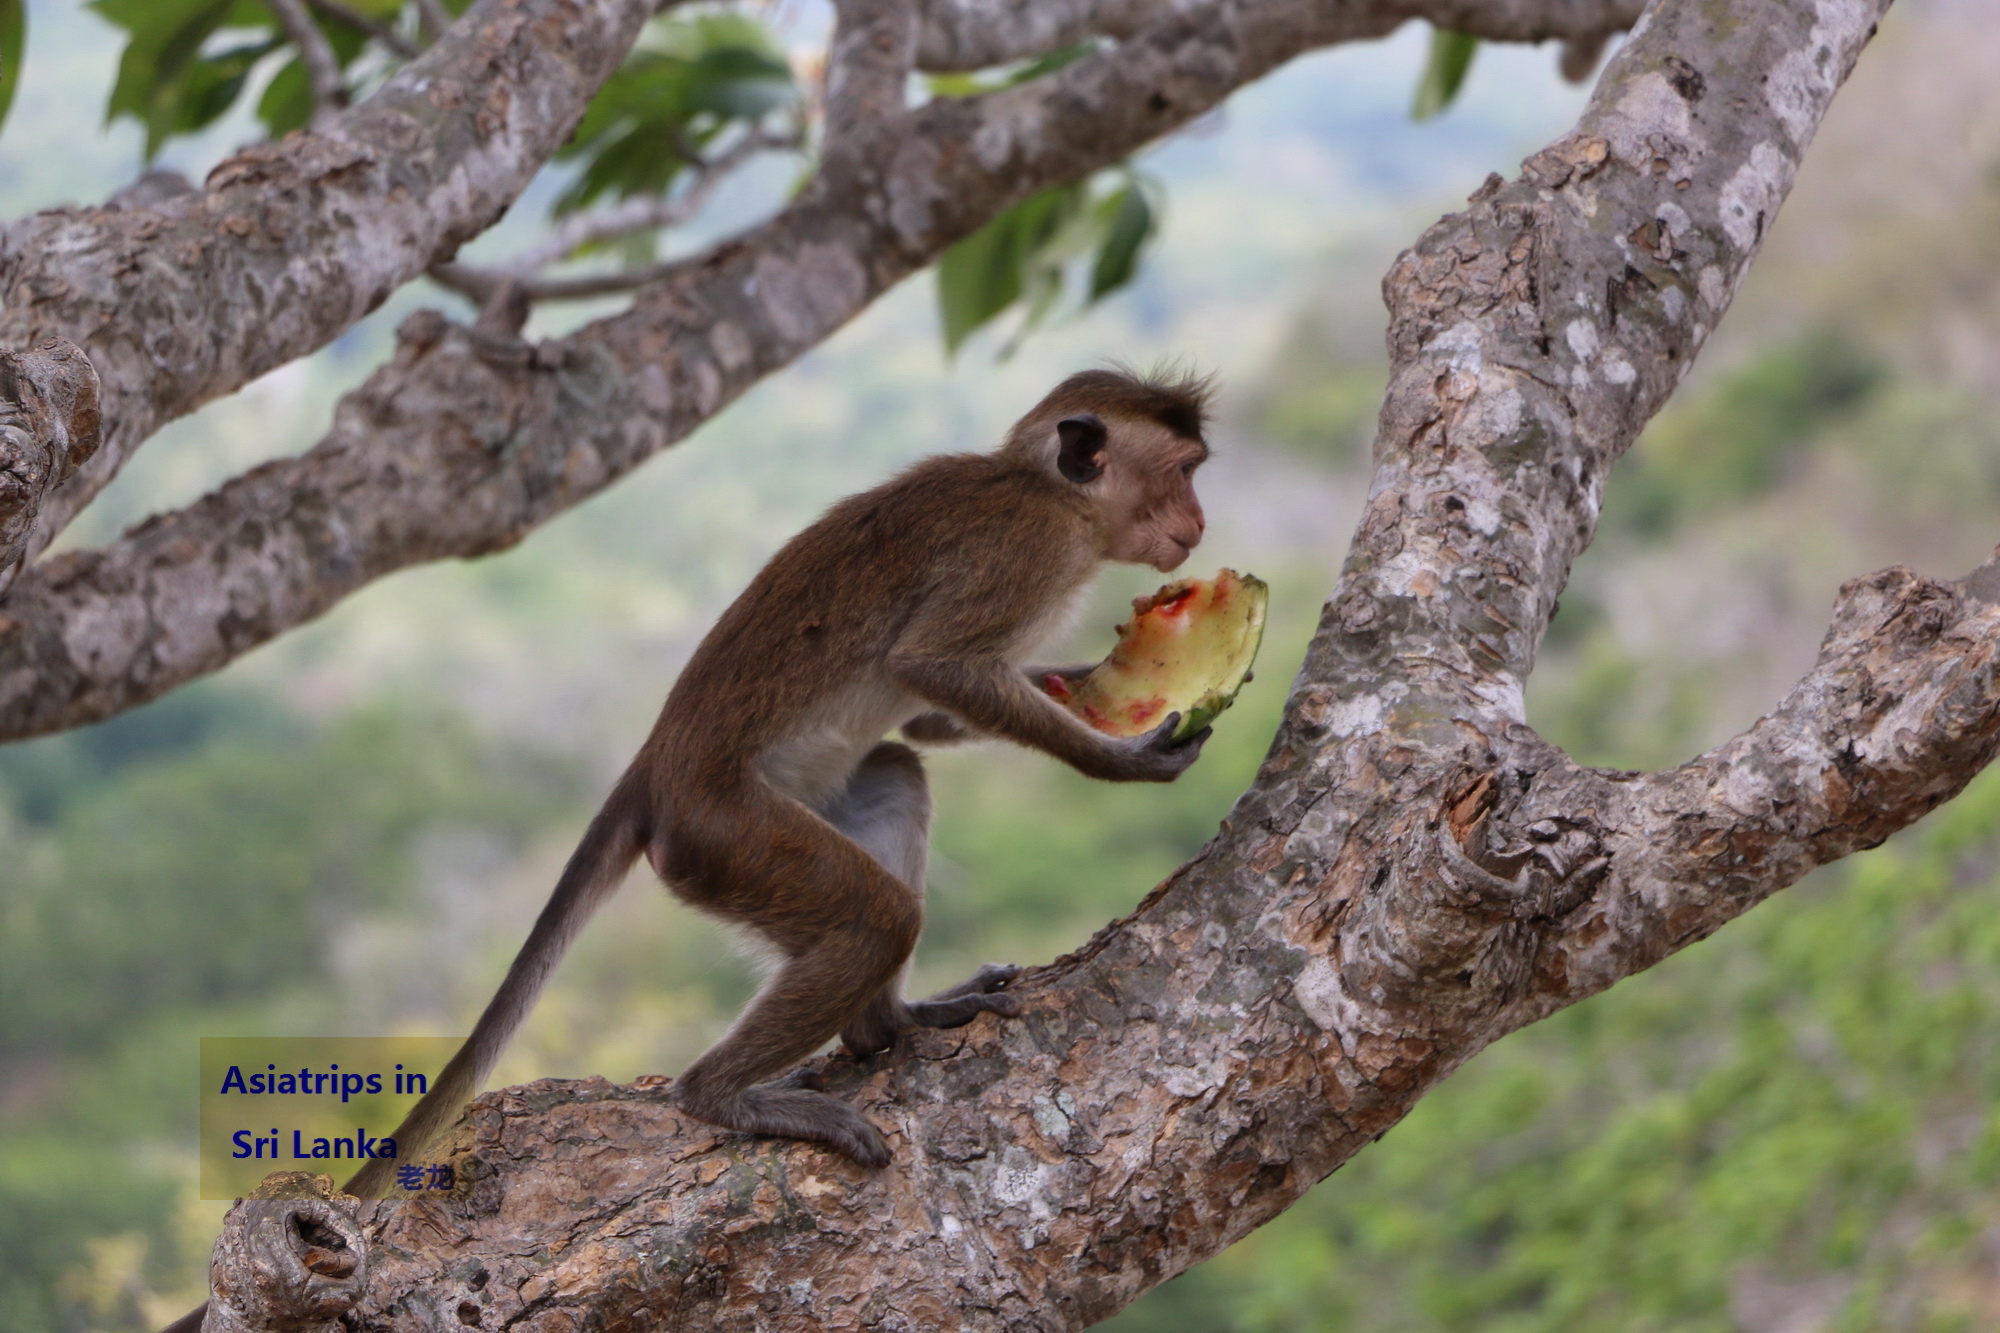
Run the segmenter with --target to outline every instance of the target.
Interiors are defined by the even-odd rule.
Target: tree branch
[[[539,278],[538,270],[568,258],[584,247],[638,232],[679,226],[699,213],[725,178],[761,151],[803,148],[800,135],[776,136],[754,128],[713,159],[695,161],[693,183],[673,198],[646,196],[630,198],[600,210],[569,215],[556,224],[549,235],[504,267],[483,267],[454,262],[433,265],[427,274],[436,282],[484,305],[507,283],[514,283],[526,300],[567,299],[627,293],[671,275],[679,265],[671,261],[613,272],[565,278]]]
[[[1124,40],[1176,13],[1195,13],[1211,7],[1210,0],[926,0],[915,58],[917,68],[934,73],[965,72],[1032,59],[1092,37]],[[1355,0],[1342,6],[1353,22],[1384,22],[1383,33],[1411,18],[1493,41],[1534,42],[1557,39],[1600,47],[1604,38],[1629,29],[1645,6],[1642,0]]]
[[[31,346],[50,336],[68,336],[85,349],[101,377],[104,438],[98,453],[44,505],[26,549],[32,561],[160,426],[336,338],[401,285],[495,221],[574,127],[592,93],[615,68],[655,6],[648,0],[481,0],[461,24],[369,98],[314,133],[248,149],[214,169],[203,192],[141,208],[57,209],[11,224],[0,236],[0,345]]]
[[[375,19],[338,0],[305,0],[310,8],[354,30],[379,41],[403,59],[413,59],[421,53],[421,47],[409,41],[390,24]]]
[[[902,116],[907,107],[907,86],[912,67],[916,29],[915,0],[834,0],[836,21],[827,59],[825,136],[828,155],[839,154],[863,126]]]
[[[1548,942],[1575,992],[1590,994],[1714,930],[1814,868],[1879,843],[1958,793],[2000,751],[2000,550],[1961,582],[1939,582],[1897,567],[1845,584],[1815,669],[1749,731],[1676,769],[1643,777],[1592,772],[1576,774],[1569,810],[1602,811],[1618,871],[1595,911]]]
[[[313,101],[312,123],[315,129],[325,129],[335,112],[348,105],[339,60],[308,10],[304,0],[264,0],[295,49],[307,75]]]
[[[1820,859],[1882,837],[1951,791],[2000,744],[1999,566],[1947,587],[1894,572],[1851,586],[1816,672],[1745,739],[1654,779],[1577,769],[1522,722],[1519,686],[1570,562],[1593,529],[1606,471],[1706,339],[1788,187],[1799,155],[1884,4],[1765,0],[1719,16],[1708,0],[1664,0],[1609,66],[1578,129],[1429,231],[1390,276],[1393,369],[1371,501],[1264,768],[1205,852],[1075,955],[1021,979],[1022,1019],[912,1035],[893,1057],[829,1061],[829,1084],[887,1131],[897,1165],[872,1174],[811,1147],[724,1134],[678,1116],[661,1080],[535,1084],[483,1097],[445,1148],[472,1186],[465,1200],[365,1206],[360,1221],[377,1261],[345,1323],[352,1331],[638,1324],[699,1329],[1069,1329],[1097,1320],[1266,1221],[1395,1122],[1438,1080],[1497,1037],[1679,947]],[[1093,80],[1140,76],[1177,111],[1196,100],[1161,29],[1147,29],[1108,66],[1085,60],[1058,86],[1072,108],[1117,105],[1079,95]],[[846,306],[813,300],[841,270],[800,250],[763,327],[804,338]],[[1269,8],[1239,10],[1206,59],[1259,60]],[[717,331],[750,315],[676,289],[688,322]],[[947,233],[964,221],[958,192],[937,191],[922,224]],[[430,356],[471,354],[441,333]]]

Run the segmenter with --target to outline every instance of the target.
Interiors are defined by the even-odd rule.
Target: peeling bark
[[[890,1057],[827,1061],[827,1084],[885,1129],[897,1159],[873,1174],[815,1148],[721,1133],[678,1114],[662,1080],[541,1082],[481,1097],[444,1147],[471,1188],[462,1199],[361,1205],[355,1216],[376,1260],[346,1323],[351,1330],[1072,1329],[1101,1318],[1266,1221],[1398,1120],[1436,1082],[1494,1039],[1662,959],[1820,864],[1882,839],[1954,793],[2000,749],[2000,556],[1954,584],[1892,570],[1847,585],[1816,667],[1768,717],[1727,745],[1667,773],[1636,774],[1580,768],[1525,725],[1520,690],[1572,561],[1591,537],[1610,468],[1673,388],[1729,302],[1829,101],[1872,32],[1885,0],[1769,0],[1731,12],[1709,0],[1664,0],[1612,62],[1578,128],[1432,228],[1390,273],[1392,379],[1378,434],[1372,496],[1263,770],[1205,851],[1079,952],[1022,978],[1023,1018],[913,1035]],[[437,330],[429,355],[475,358],[462,336]],[[795,291],[834,273],[802,262]]]

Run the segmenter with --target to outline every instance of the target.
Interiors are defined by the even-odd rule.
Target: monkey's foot
[[[973,976],[924,1000],[909,1002],[907,1008],[910,1025],[937,1028],[951,1028],[964,1025],[983,1012],[991,1012],[1003,1017],[1018,1017],[1023,1010],[1021,998],[1003,990],[1024,970],[1016,965],[990,963],[981,966]]]
[[[985,964],[970,979],[921,1001],[903,1001],[892,986],[881,992],[841,1029],[840,1040],[849,1052],[862,1059],[892,1048],[899,1033],[911,1027],[952,1028],[965,1025],[985,1011],[1005,1017],[1017,1017],[1023,1010],[1020,998],[1002,989],[1023,971],[1015,965]]]
[[[817,1066],[803,1064],[788,1073],[757,1086],[775,1090],[804,1089],[819,1091],[824,1087],[822,1072]]]
[[[880,1168],[891,1160],[891,1152],[881,1132],[850,1106],[828,1095],[792,1085],[795,1074],[775,1081],[749,1087],[731,1097],[680,1096],[678,1105],[690,1114],[713,1125],[740,1132],[821,1142],[862,1166]]]

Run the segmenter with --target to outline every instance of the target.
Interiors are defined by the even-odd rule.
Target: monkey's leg
[[[876,746],[863,760],[844,790],[826,806],[825,817],[911,890],[918,903],[923,896],[931,804],[920,758],[908,746],[886,741]],[[1013,1017],[1021,1011],[1018,997],[997,993],[1020,969],[988,964],[972,979],[926,1000],[908,1003],[902,998],[900,975],[881,990],[841,1031],[842,1044],[857,1055],[868,1056],[890,1048],[899,1032],[910,1026],[955,1027],[970,1022],[978,1013],[990,1011]]]
[[[725,1128],[824,1142],[863,1165],[880,1166],[890,1159],[880,1132],[849,1105],[808,1087],[809,1080],[770,1081],[813,1053],[898,976],[915,945],[922,917],[919,899],[864,851],[796,802],[754,783],[751,789],[702,811],[698,819],[679,821],[669,851],[676,890],[699,906],[758,929],[786,959],[728,1034],[675,1081],[676,1100],[689,1113]]]

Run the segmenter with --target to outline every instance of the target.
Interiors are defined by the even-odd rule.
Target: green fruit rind
[[[1262,640],[1268,599],[1268,585],[1253,576],[1242,576],[1242,594],[1248,610],[1236,654],[1230,660],[1228,668],[1217,676],[1218,684],[1184,712],[1183,719],[1174,734],[1174,739],[1183,740],[1197,733],[1232,705],[1249,676]]]
[[[1046,688],[1095,728],[1119,736],[1144,735],[1171,711],[1182,714],[1173,738],[1180,741],[1196,734],[1232,704],[1249,675],[1262,638],[1269,590],[1263,581],[1224,568],[1212,580],[1180,580],[1134,602],[1134,616],[1118,628],[1119,641],[1110,655],[1084,678],[1075,682],[1051,679]]]

